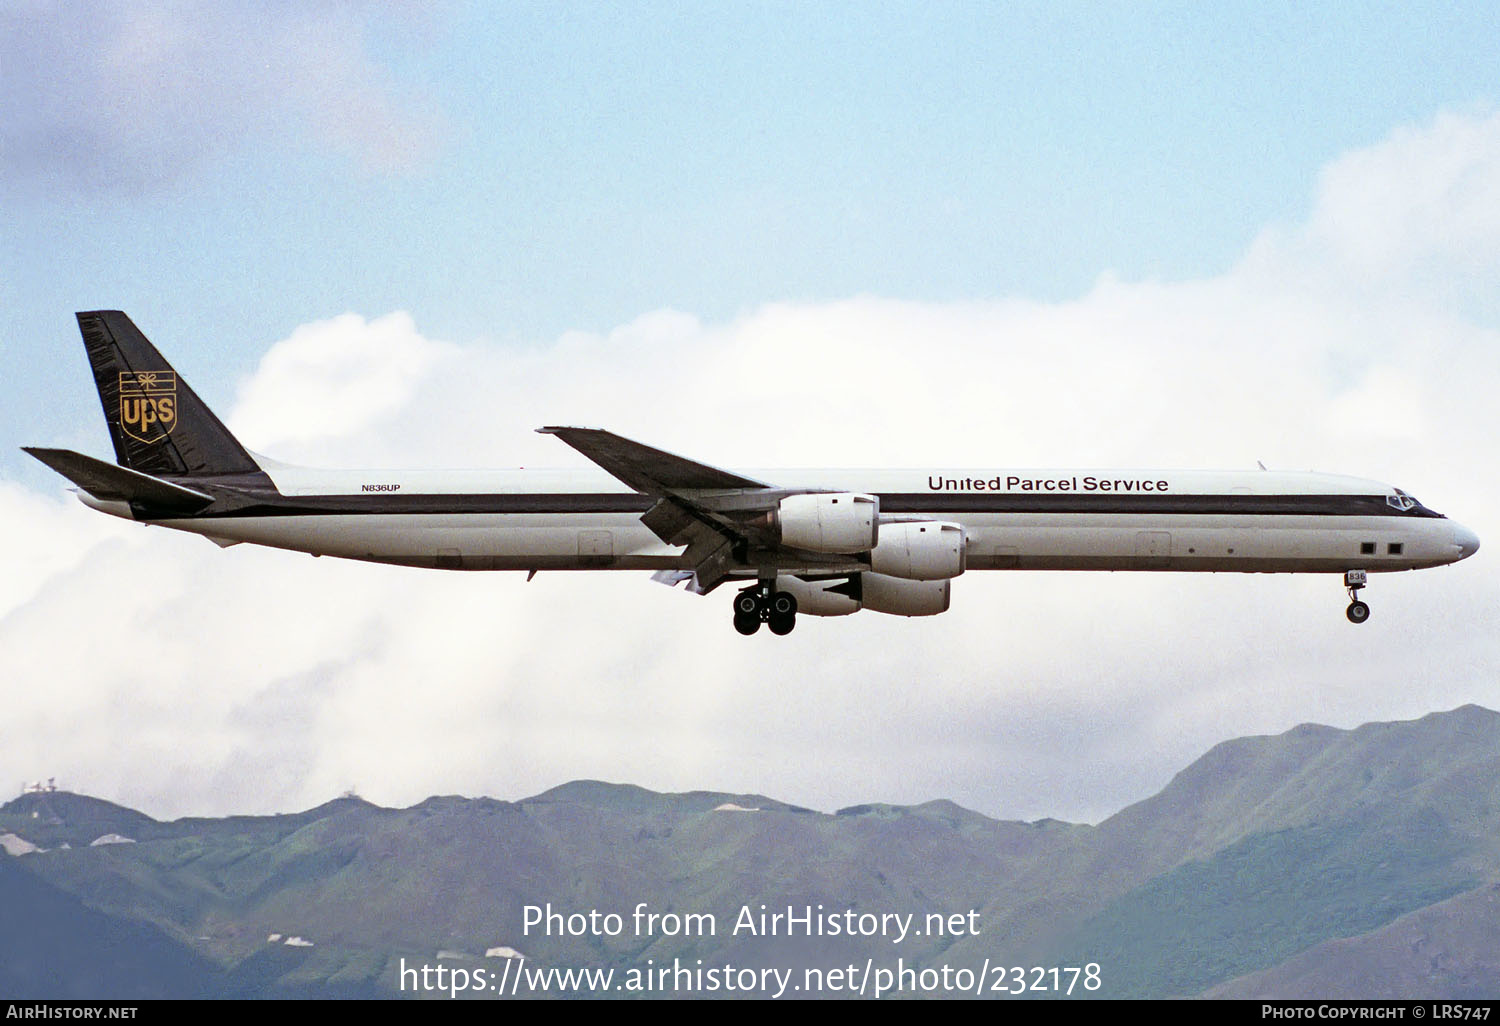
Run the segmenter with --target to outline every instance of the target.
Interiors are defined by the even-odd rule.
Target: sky
[[[992,816],[1095,821],[1152,793],[1216,742],[1315,721],[1346,727],[1500,699],[1500,591],[1485,572],[1500,533],[1495,387],[1500,383],[1500,59],[1494,6],[1226,4],[386,4],[34,3],[0,11],[0,438],[0,654],[0,781],[45,778],[164,816],[304,809],[349,788],[389,806],[444,792],[518,799],[575,778],[765,794],[817,808],[949,798]],[[581,456],[531,429],[547,423],[596,424],[720,467],[1081,466],[1321,469],[1391,481],[1475,530],[1489,546],[1460,566],[1373,578],[1369,624],[1348,625],[1336,576],[1028,573],[964,575],[943,617],[803,619],[788,638],[734,634],[725,593],[698,599],[630,574],[457,574],[343,563],[146,529],[87,511],[20,444],[110,453],[72,312],[124,308],[249,447],[285,461],[330,466],[582,466]]]

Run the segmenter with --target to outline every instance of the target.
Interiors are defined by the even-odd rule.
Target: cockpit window
[[[1398,488],[1392,488],[1393,494],[1387,496],[1386,501],[1389,506],[1402,513],[1408,513],[1418,516],[1441,519],[1445,519],[1443,515],[1425,506],[1411,495]]]
[[[1420,504],[1415,499],[1397,487],[1393,494],[1386,497],[1386,501],[1389,506],[1403,512],[1410,511]]]

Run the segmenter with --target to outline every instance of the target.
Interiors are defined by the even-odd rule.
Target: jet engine
[[[781,500],[773,520],[779,528],[781,542],[787,546],[816,552],[846,554],[866,552],[876,547],[880,506],[875,496],[855,493],[809,493],[789,496]]]
[[[937,521],[886,523],[880,527],[878,544],[871,553],[871,569],[877,574],[914,581],[946,580],[962,574],[965,569],[966,539],[964,529],[959,524]]]
[[[798,613],[819,616],[839,616],[853,613],[861,609],[861,602],[854,595],[858,589],[850,584],[849,579],[807,581],[788,575],[777,577],[776,590],[789,592],[796,598]]]
[[[777,590],[790,592],[797,599],[797,613],[818,616],[837,616],[850,614],[862,608],[878,612],[911,617],[935,615],[947,611],[950,598],[950,580],[927,581],[907,580],[866,572],[846,579],[807,581],[791,576],[778,577]]]
[[[950,600],[951,580],[912,580],[890,577],[876,573],[859,574],[859,586],[863,608],[883,613],[912,617],[936,615],[948,611]]]

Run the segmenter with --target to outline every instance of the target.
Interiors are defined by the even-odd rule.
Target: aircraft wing
[[[685,491],[752,489],[769,488],[767,484],[674,455],[596,428],[550,426],[537,429],[541,433],[555,435],[631,488],[641,493],[660,496]]]
[[[784,552],[765,515],[776,508],[777,502],[791,491],[659,450],[600,429],[549,425],[537,431],[557,436],[623,483],[641,493],[658,499],[640,520],[667,544],[687,547],[683,557],[693,569],[692,590],[703,594],[720,584],[754,549]],[[675,584],[686,578],[672,574],[656,576],[663,583]],[[825,562],[828,558],[804,553],[812,562]]]

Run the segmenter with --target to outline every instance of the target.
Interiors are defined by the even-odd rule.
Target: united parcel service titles
[[[1169,483],[1166,479],[1144,478],[1104,478],[1093,476],[1030,478],[1013,475],[1006,476],[951,478],[929,474],[928,487],[930,491],[964,492],[969,491],[1030,492],[1144,492],[1163,493],[1169,491]]]

